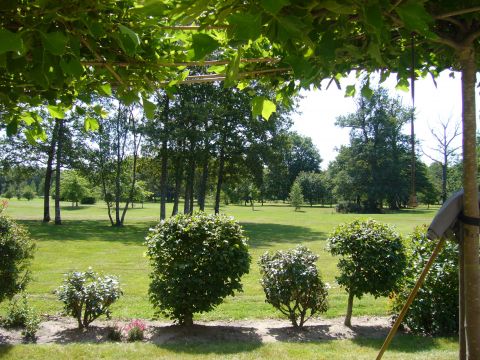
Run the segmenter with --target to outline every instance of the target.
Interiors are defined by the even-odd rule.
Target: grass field
[[[112,308],[113,318],[153,318],[154,312],[148,300],[149,265],[145,256],[144,237],[158,219],[158,204],[145,204],[144,208],[137,206],[127,212],[125,227],[121,228],[111,228],[103,204],[73,208],[66,202],[62,210],[63,225],[41,224],[42,206],[41,198],[32,201],[16,200],[10,201],[7,213],[28,227],[37,244],[37,249],[32,268],[33,279],[28,288],[33,306],[43,314],[55,314],[61,312],[62,306],[53,292],[62,282],[63,274],[70,270],[84,270],[90,266],[102,273],[119,275],[125,294]],[[267,206],[257,206],[253,212],[250,207],[238,206],[228,206],[221,209],[223,213],[233,216],[242,223],[249,237],[252,262],[250,273],[243,278],[244,292],[230,298],[212,312],[195,316],[196,320],[223,320],[276,318],[281,316],[271,306],[265,303],[263,291],[259,283],[258,257],[266,251],[291,248],[298,244],[304,244],[319,255],[318,266],[324,280],[330,284],[329,297],[330,308],[324,316],[331,317],[344,316],[347,298],[344,290],[335,285],[336,259],[325,251],[326,240],[330,231],[340,223],[347,222],[357,217],[365,218],[370,217],[396,226],[399,232],[406,235],[416,226],[430,222],[437,209],[422,208],[382,214],[366,215],[336,214],[332,208],[306,207],[297,212],[282,204],[271,204]],[[286,359],[291,358],[314,359],[373,359],[381,344],[381,340],[355,339],[302,344],[294,343],[259,344],[253,343],[177,344],[157,346],[152,344],[93,344],[0,346],[0,357],[7,359],[27,358],[32,359],[54,358],[59,359],[124,358],[137,359],[151,357],[162,359]],[[457,355],[457,345],[455,339],[433,339],[410,336],[401,336],[393,343],[393,349],[387,353],[386,359],[454,359]],[[359,300],[355,299],[353,316],[366,315],[388,315],[388,299],[366,296]],[[6,304],[0,305],[0,315],[5,312]]]
[[[139,206],[128,210],[125,228],[111,228],[103,204],[73,208],[67,202],[62,210],[63,225],[41,224],[42,204],[41,198],[29,202],[25,200],[11,200],[7,213],[27,226],[38,245],[32,269],[34,277],[27,291],[32,295],[33,305],[43,313],[57,313],[61,311],[61,304],[52,292],[61,284],[64,273],[70,270],[84,270],[90,266],[100,272],[119,275],[125,295],[113,308],[113,316],[121,318],[151,318],[154,313],[147,296],[149,267],[147,260],[144,256],[145,249],[143,242],[149,228],[155,225],[158,215],[158,204],[146,204],[143,209]],[[242,223],[249,237],[252,262],[250,273],[243,278],[244,292],[228,299],[213,312],[196,316],[201,320],[220,319],[270,318],[280,316],[271,306],[265,303],[263,291],[259,283],[260,277],[257,262],[260,255],[266,251],[290,248],[302,243],[319,255],[318,265],[324,280],[330,284],[329,298],[330,308],[326,314],[327,318],[344,315],[346,304],[346,293],[335,284],[336,260],[325,249],[327,234],[339,223],[350,221],[359,215],[335,213],[332,208],[306,207],[296,213],[290,206],[279,205],[257,206],[253,212],[250,207],[238,206],[223,207],[222,212],[233,216]],[[360,217],[371,217],[383,222],[395,225],[402,234],[407,234],[417,225],[430,222],[436,210],[417,209],[385,214],[365,215]],[[385,315],[387,311],[387,299],[366,296],[354,304],[354,315]]]

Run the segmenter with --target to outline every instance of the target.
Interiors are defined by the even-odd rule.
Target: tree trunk
[[[168,168],[167,170],[168,161],[167,148],[168,144],[166,140],[162,141],[161,160],[161,171],[160,188],[161,196],[160,194],[161,199],[160,204],[160,220],[164,220],[166,217],[166,206],[167,178],[167,174]]]
[[[353,293],[350,292],[349,294],[347,307],[347,311],[344,323],[345,326],[351,327],[351,320],[353,308],[353,303],[354,297]]]
[[[182,167],[180,158],[177,157],[176,161],[175,162],[175,182],[174,201],[172,213],[172,217],[178,213],[179,199],[181,185],[182,179],[181,180],[182,174]]]
[[[477,177],[476,148],[476,113],[475,98],[476,64],[474,44],[469,44],[459,52],[459,58],[462,70],[462,90],[463,134],[463,166],[464,204],[463,211],[466,216],[478,218],[479,216]],[[467,355],[467,359],[480,359],[480,277],[479,254],[479,235],[477,226],[464,224],[464,255],[465,319],[465,326]]]
[[[223,145],[220,150],[219,163],[218,176],[217,183],[215,200],[215,204],[214,208],[215,214],[219,214],[220,204],[220,198],[223,180],[224,172],[224,167],[225,157]]]
[[[61,219],[60,198],[60,194],[61,190],[60,186],[61,170],[62,150],[63,146],[63,136],[64,124],[63,120],[57,119],[59,123],[58,130],[57,144],[56,159],[56,163],[55,184],[56,188],[55,195],[55,225],[61,225]]]
[[[465,327],[465,311],[464,313],[465,302],[464,291],[465,293],[464,284],[464,259],[463,224],[459,223],[459,233],[457,234],[457,238],[459,246],[459,305],[459,360],[466,360],[466,350]]]
[[[446,153],[444,156],[444,161],[442,165],[442,205],[447,199],[447,171],[448,161]]]
[[[121,106],[119,105],[118,113],[116,121],[117,121],[116,126],[116,162],[115,185],[115,226],[121,226],[120,211],[120,199],[121,183],[120,179],[121,171],[121,150],[120,141],[121,143],[120,134],[120,126],[121,110]]]
[[[50,213],[50,195],[52,179],[53,169],[53,163],[55,155],[55,150],[56,146],[58,129],[59,125],[59,121],[55,121],[54,130],[53,128],[51,143],[48,152],[47,166],[45,175],[44,192],[44,209],[43,222],[47,223],[51,220]]]
[[[206,192],[208,177],[208,167],[209,159],[207,155],[204,160],[202,172],[202,176],[200,185],[199,194],[199,209],[202,211],[206,210],[205,209],[205,204]]]
[[[185,188],[184,210],[184,214],[193,214],[193,204],[194,188],[195,166],[195,161],[192,155],[191,155],[189,163]],[[191,146],[190,154],[192,154],[193,148]]]

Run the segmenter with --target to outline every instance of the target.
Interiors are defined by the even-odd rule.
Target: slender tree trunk
[[[184,206],[183,213],[185,214],[189,214],[190,212],[190,207],[189,209],[190,201],[190,196],[189,189],[190,191],[189,181],[189,177],[187,173],[185,185],[184,200]],[[188,171],[187,172],[188,174]]]
[[[115,185],[115,226],[121,226],[120,211],[121,182],[120,180],[121,170],[121,164],[122,160],[121,155],[121,145],[120,126],[121,108],[120,104],[119,107],[116,122],[116,162]]]
[[[141,141],[141,136],[138,136],[135,121],[133,114],[130,114],[130,120],[131,130],[133,134],[133,155],[132,174],[131,185],[128,197],[124,206],[120,222],[120,226],[123,226],[127,210],[130,202],[132,203],[132,209],[133,207],[133,201],[135,189],[136,182],[137,166],[138,153]]]
[[[479,216],[477,177],[476,144],[476,114],[475,97],[476,67],[475,50],[473,44],[469,44],[459,52],[459,58],[462,69],[463,145],[463,158],[464,212],[466,216],[478,218]],[[479,253],[479,228],[475,226],[464,224],[464,244],[465,318],[465,326],[467,355],[467,359],[480,359],[480,276]]]
[[[444,156],[444,161],[442,165],[442,203],[446,203],[445,202],[447,199],[447,173],[448,161],[446,153]]]
[[[166,140],[162,141],[161,160],[161,171],[160,188],[161,196],[160,207],[160,220],[164,220],[166,217],[166,206],[167,180],[168,152],[167,154],[168,149],[167,148],[168,144]]]
[[[208,177],[208,167],[209,159],[207,155],[204,160],[202,172],[202,176],[200,185],[199,194],[199,208],[202,212],[203,211],[205,210],[205,206],[206,192]]]
[[[219,214],[220,204],[220,199],[224,173],[224,166],[225,158],[224,147],[222,146],[220,150],[218,175],[215,200],[215,204],[214,208],[215,214]]]
[[[59,121],[56,119],[52,135],[51,143],[48,152],[47,166],[45,175],[44,192],[44,209],[43,222],[47,223],[51,220],[50,213],[50,194],[52,181],[53,169],[53,163],[55,155],[55,150],[56,146],[58,129],[59,125]]]
[[[64,124],[63,120],[58,119],[59,124],[58,129],[57,147],[56,156],[56,163],[55,184],[56,188],[55,197],[55,225],[61,225],[62,221],[61,220],[60,197],[61,187],[60,189],[61,168],[62,154],[63,146],[64,128]]]
[[[175,184],[174,197],[174,201],[172,213],[172,217],[178,213],[180,191],[182,179],[182,166],[181,161],[179,157],[177,157],[175,163]]]
[[[351,320],[353,308],[353,303],[354,297],[353,293],[350,292],[348,298],[347,311],[344,323],[345,326],[351,327]]]

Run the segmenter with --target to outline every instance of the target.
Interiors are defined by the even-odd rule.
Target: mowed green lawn
[[[149,265],[145,255],[144,239],[150,227],[154,226],[158,218],[159,208],[158,204],[147,203],[143,209],[139,204],[127,212],[125,227],[121,228],[111,228],[104,203],[73,208],[66,202],[62,210],[63,225],[43,224],[40,220],[43,213],[41,198],[32,201],[20,200],[10,200],[7,213],[28,227],[38,246],[32,268],[33,279],[28,288],[34,306],[42,313],[54,314],[61,312],[62,308],[53,291],[61,284],[64,273],[70,270],[85,270],[90,266],[98,272],[119,275],[125,294],[113,307],[113,318],[151,318],[155,315],[148,299]],[[324,280],[330,284],[329,297],[330,308],[324,316],[331,317],[342,316],[345,312],[347,298],[344,290],[337,286],[334,279],[337,274],[336,261],[325,249],[328,234],[339,223],[351,221],[359,215],[337,214],[332,208],[306,207],[297,212],[282,203],[262,206],[256,206],[254,211],[249,207],[235,205],[221,208],[223,213],[233,216],[242,223],[249,237],[252,262],[250,273],[243,278],[244,292],[229,298],[220,306],[210,313],[197,315],[195,319],[208,320],[218,319],[229,320],[251,318],[271,318],[280,317],[279,313],[264,301],[264,294],[259,282],[260,277],[257,261],[263,252],[290,248],[302,243],[319,255],[318,266]],[[359,216],[363,218],[371,217],[383,222],[395,225],[402,234],[408,234],[415,226],[430,222],[437,210],[420,208],[415,210],[404,210],[400,212]],[[389,302],[385,298],[375,299],[369,295],[354,302],[354,316],[365,315],[387,315]],[[3,303],[1,313],[6,309]]]
[[[109,223],[104,205],[82,206],[77,209],[65,203],[62,211],[63,225],[42,224],[40,220],[43,212],[41,198],[30,202],[11,200],[7,212],[28,227],[37,244],[37,249],[32,268],[33,279],[28,288],[33,306],[43,314],[59,314],[63,308],[53,292],[61,283],[64,273],[70,270],[84,270],[91,265],[96,271],[119,275],[125,294],[113,309],[113,318],[152,318],[154,312],[148,300],[149,267],[143,243],[149,228],[156,224],[159,212],[158,204],[145,204],[145,208],[136,207],[127,213],[125,228],[112,228]],[[329,294],[330,308],[325,316],[330,317],[343,316],[346,308],[346,293],[335,284],[336,260],[325,251],[327,235],[337,224],[350,221],[358,216],[337,214],[331,208],[307,207],[298,212],[282,204],[252,208],[240,206],[230,206],[222,208],[223,213],[233,216],[242,223],[249,237],[252,262],[250,273],[243,278],[244,292],[228,299],[211,313],[196,315],[196,320],[221,319],[225,320],[275,318],[280,314],[264,301],[264,295],[259,282],[260,276],[257,264],[258,258],[266,251],[291,248],[298,244],[306,245],[320,256],[318,264],[323,277],[331,286]],[[350,340],[328,340],[306,343],[284,342],[273,343],[249,342],[178,343],[160,345],[140,343],[76,343],[64,345],[0,345],[0,357],[6,359],[83,359],[114,358],[143,359],[147,358],[166,359],[326,359],[373,359],[384,341],[379,339],[354,339]],[[455,339],[425,338],[408,335],[400,335],[395,339],[384,359],[429,359],[444,360],[457,358],[458,346]],[[402,234],[408,234],[415,226],[430,222],[436,209],[419,209],[393,213],[364,216],[395,225]],[[386,315],[388,311],[387,300],[366,296],[354,304],[354,316],[365,315]],[[0,306],[0,315],[6,311],[6,302]]]

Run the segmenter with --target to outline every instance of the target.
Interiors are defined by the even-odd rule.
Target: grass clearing
[[[125,294],[113,307],[113,316],[119,318],[153,318],[154,312],[148,300],[149,266],[144,254],[145,250],[143,243],[149,228],[155,225],[158,218],[158,204],[146,203],[143,209],[138,205],[127,212],[126,225],[122,228],[112,228],[108,220],[104,204],[86,205],[74,209],[67,202],[62,209],[63,226],[41,223],[42,199],[29,200],[11,200],[7,212],[28,227],[38,246],[32,268],[33,278],[28,290],[32,297],[32,303],[41,313],[58,314],[62,308],[53,291],[61,284],[64,273],[70,270],[84,270],[90,266],[97,272],[119,275]],[[256,206],[254,212],[249,206],[227,206],[221,209],[225,214],[233,216],[242,223],[250,239],[252,262],[250,273],[243,278],[244,292],[229,298],[211,313],[197,315],[195,319],[210,320],[230,320],[252,318],[271,318],[280,317],[279,313],[264,301],[264,294],[259,282],[260,276],[257,261],[263,252],[290,248],[302,243],[319,255],[318,266],[324,280],[330,284],[329,298],[330,308],[325,316],[330,317],[342,316],[345,312],[347,296],[335,283],[336,261],[325,249],[327,234],[339,223],[351,221],[355,218],[371,218],[395,225],[402,234],[407,234],[417,225],[430,222],[436,209],[419,209],[372,215],[336,214],[333,208],[305,207],[295,213],[292,207],[281,204],[272,204],[263,206]],[[385,298],[375,299],[369,295],[359,300],[355,299],[353,316],[368,315],[387,315],[387,302]]]

